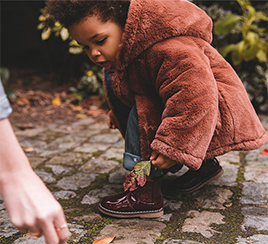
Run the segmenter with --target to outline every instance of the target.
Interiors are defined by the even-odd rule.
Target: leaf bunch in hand
[[[126,180],[124,184],[124,191],[130,190],[128,191],[133,191],[138,188],[138,186],[144,187],[143,186],[145,185],[146,181],[146,176],[149,176],[151,169],[151,161],[141,161],[134,165],[133,170],[126,176]]]

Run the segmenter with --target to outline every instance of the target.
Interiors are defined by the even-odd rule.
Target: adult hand
[[[47,244],[61,244],[66,243],[69,233],[69,232],[61,205],[56,200],[41,180],[32,169],[28,159],[20,146],[9,122],[8,119],[1,119],[0,124],[0,192],[4,200],[4,203],[10,219],[11,223],[21,231],[30,231],[32,237],[37,237],[44,235]]]
[[[57,202],[51,193],[37,175],[30,169],[25,172],[19,172],[19,174],[9,175],[4,175],[9,178],[6,182],[2,181],[1,188],[1,192],[8,215],[12,224],[21,231],[28,231],[37,237],[44,235],[47,244],[66,243],[69,233],[69,232],[61,205]]]
[[[176,161],[174,161],[167,157],[155,151],[152,151],[151,155],[150,160],[151,161],[153,166],[159,169],[167,169],[177,164]]]

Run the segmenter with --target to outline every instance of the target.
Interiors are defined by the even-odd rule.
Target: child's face
[[[121,26],[114,22],[110,21],[105,23],[100,20],[97,16],[91,16],[77,23],[75,23],[69,26],[69,32],[73,39],[74,39],[82,46],[83,46],[89,58],[95,63],[99,65],[108,70],[114,70],[115,68],[116,53],[121,42],[123,30]]]

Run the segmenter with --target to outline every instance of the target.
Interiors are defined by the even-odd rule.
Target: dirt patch
[[[108,110],[105,98],[101,96],[92,96],[80,102],[70,94],[68,92],[70,87],[76,87],[76,80],[71,80],[67,83],[60,85],[55,74],[45,74],[37,70],[31,69],[10,69],[11,76],[7,86],[12,89],[13,89],[16,95],[16,99],[10,101],[13,111],[9,118],[13,126],[14,126],[20,129],[24,129],[42,126],[55,121],[60,120],[64,121],[67,125],[82,118],[85,118],[91,116],[95,117],[98,116],[104,116]]]

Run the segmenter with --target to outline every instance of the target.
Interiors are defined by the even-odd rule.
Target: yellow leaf
[[[60,98],[59,97],[55,97],[52,101],[52,105],[56,106],[60,106],[61,104]]]
[[[109,237],[102,239],[98,239],[93,242],[93,244],[108,244],[112,242],[114,240],[115,236],[111,237]]]
[[[82,113],[78,114],[77,113],[76,117],[82,119],[88,118],[87,117],[87,115],[85,114],[80,114]]]

